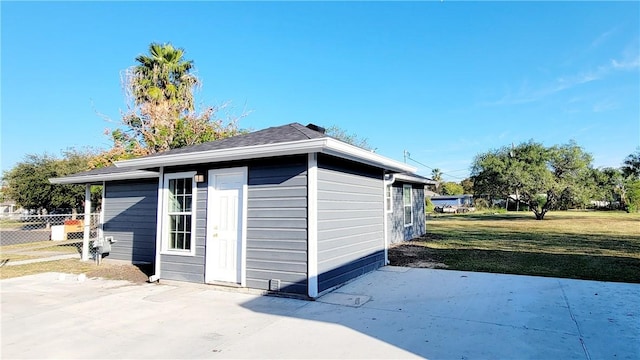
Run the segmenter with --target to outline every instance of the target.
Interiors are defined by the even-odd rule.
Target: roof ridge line
[[[309,130],[313,130],[297,122],[294,123],[292,123],[288,125],[294,128],[294,129],[303,135],[308,139],[312,139],[312,138],[301,130],[301,129],[293,125],[298,125]]]

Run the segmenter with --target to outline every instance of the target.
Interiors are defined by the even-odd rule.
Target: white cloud
[[[610,64],[611,68],[619,70],[632,70],[640,67],[640,55],[635,57],[635,59],[626,60],[622,60],[618,61],[619,60],[612,59]]]
[[[589,47],[590,51],[592,49],[598,48],[601,45],[607,41],[607,39],[611,37],[611,35],[617,31],[618,27],[615,27],[601,34],[593,40]]]
[[[592,108],[593,112],[604,112],[612,110],[619,108],[619,104],[615,101],[611,99],[605,99],[603,100],[598,102],[594,104]]]
[[[633,56],[626,56],[621,59],[612,59],[607,63],[587,71],[572,75],[559,77],[554,81],[547,85],[535,89],[531,89],[527,86],[521,86],[520,90],[516,93],[507,92],[502,98],[495,101],[482,103],[486,106],[507,105],[514,105],[528,103],[538,101],[555,94],[585,84],[603,79],[610,75],[611,73],[619,71],[632,71],[640,68],[640,57],[637,53]]]

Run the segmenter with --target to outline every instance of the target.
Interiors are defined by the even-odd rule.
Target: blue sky
[[[203,85],[197,96],[199,103],[212,105],[231,101],[235,113],[252,110],[239,126],[256,130],[293,122],[335,125],[366,138],[379,154],[402,161],[406,149],[421,174],[429,176],[432,168],[441,168],[446,180],[459,181],[467,175],[474,156],[490,149],[534,139],[549,146],[574,140],[594,156],[594,167],[617,166],[640,145],[640,2],[548,2],[534,3],[512,2],[197,2],[1,2],[1,16],[1,168],[6,171],[30,153],[59,155],[65,147],[110,147],[103,130],[116,127],[125,102],[120,83],[120,72],[135,63],[135,57],[146,52],[150,42],[169,42],[186,50],[186,59],[192,59]]]

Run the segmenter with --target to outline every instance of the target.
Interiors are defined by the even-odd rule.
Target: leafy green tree
[[[471,178],[474,184],[474,195],[486,197],[490,205],[494,200],[501,199],[505,199],[512,194],[509,187],[507,170],[509,161],[509,150],[505,148],[500,148],[476,155],[472,164]]]
[[[333,125],[325,129],[325,134],[352,145],[371,151],[375,150],[368,142],[368,138],[363,138],[355,133],[350,133],[344,129],[336,125]]]
[[[435,208],[434,204],[432,202],[430,197],[425,197],[425,212],[428,213],[433,213]]]
[[[149,154],[220,139],[244,133],[237,125],[237,121],[246,114],[236,117],[228,112],[228,103],[220,106],[206,106],[202,111],[196,111],[194,93],[200,81],[191,71],[193,67],[193,61],[184,59],[184,49],[175,48],[170,44],[162,44],[152,43],[149,47],[149,55],[141,55],[136,58],[137,64],[124,72],[123,86],[127,100],[127,111],[123,112],[122,127],[109,132],[114,146],[93,161],[91,165],[95,167],[107,166],[115,161]]]
[[[11,199],[24,208],[50,211],[56,208],[67,208],[73,210],[82,208],[84,203],[85,189],[83,185],[62,185],[49,183],[48,178],[59,177],[88,170],[90,160],[94,154],[71,149],[64,152],[62,160],[47,154],[39,155],[32,154],[26,155],[24,161],[20,162],[10,170],[3,174],[3,180],[6,185],[3,191],[7,197]],[[99,196],[101,190],[97,188],[94,200]]]
[[[505,147],[477,155],[473,162],[472,173],[476,194],[480,194],[506,198],[515,193],[518,201],[527,205],[534,213],[537,220],[542,220],[548,211],[568,205],[582,204],[589,199],[588,187],[584,183],[591,173],[591,156],[574,142],[548,148],[539,143],[530,141],[514,147]]]
[[[626,186],[622,172],[618,169],[612,168],[606,168],[602,169],[593,169],[592,173],[593,195],[593,199],[607,204],[607,207],[611,208],[611,209],[624,206],[624,204],[626,197]]]
[[[466,178],[460,182],[461,187],[462,186],[464,195],[465,194],[474,194],[474,187],[473,180],[470,178]]]
[[[573,141],[565,145],[555,146],[551,149],[552,153],[552,158],[551,165],[554,171],[555,178],[558,180],[563,192],[558,200],[559,209],[580,208],[584,208],[589,204],[595,192],[595,183],[592,177],[593,169],[591,168],[592,156],[586,152]]]
[[[445,195],[460,195],[464,194],[464,188],[460,184],[453,182],[445,182],[441,184],[440,189],[442,194]]]
[[[635,152],[627,156],[624,161],[621,169],[624,177],[631,177],[640,179],[640,146]]]
[[[628,181],[627,185],[627,190],[626,194],[627,198],[627,212],[640,212],[640,179],[636,179]]]

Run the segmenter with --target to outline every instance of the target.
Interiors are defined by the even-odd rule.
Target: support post
[[[89,240],[90,236],[91,216],[91,185],[86,183],[85,188],[85,199],[84,206],[85,204],[84,219],[83,247],[82,250],[82,261],[89,261]]]
[[[317,153],[309,153],[308,158],[307,187],[308,195],[307,199],[308,203],[307,209],[308,213],[308,231],[307,235],[308,239],[308,248],[307,252],[308,258],[308,296],[311,298],[317,298],[319,293],[318,272],[318,220],[317,215],[318,203],[318,168]]]

